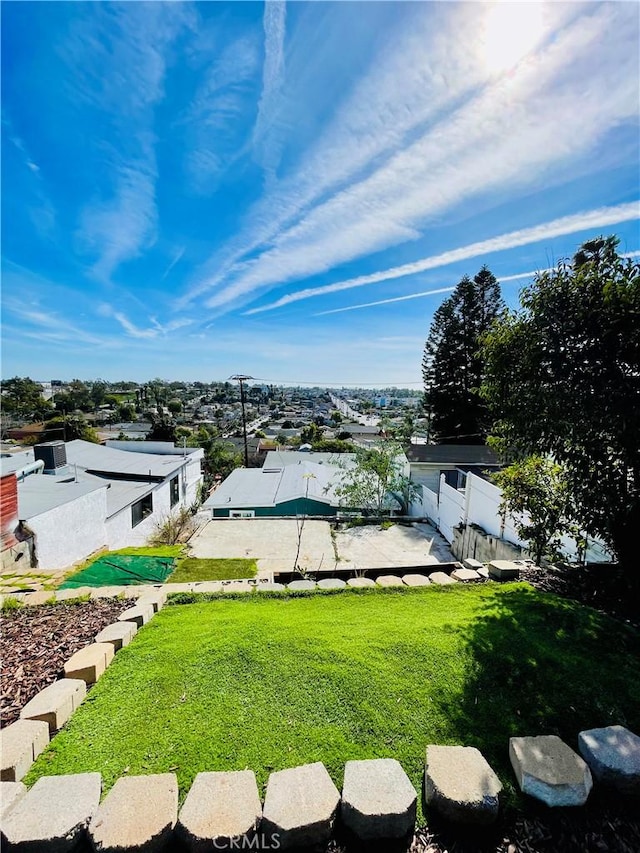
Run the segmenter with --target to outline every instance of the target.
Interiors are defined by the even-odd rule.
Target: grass
[[[178,562],[177,568],[167,579],[167,583],[226,580],[256,577],[257,571],[257,565],[255,559],[220,559],[184,558]]]
[[[619,723],[637,731],[640,726],[640,634],[586,607],[535,591],[523,583],[469,587],[345,592],[331,596],[273,597],[257,593],[240,599],[167,607],[122,650],[69,723],[37,761],[25,781],[30,786],[40,775],[101,771],[105,791],[124,773],[177,772],[182,798],[198,771],[252,768],[263,786],[272,770],[322,760],[339,788],[346,759],[397,757],[420,792],[425,748],[428,743],[472,745],[480,748],[501,777],[511,804],[517,804],[507,752],[509,735],[558,734],[574,747],[580,729]]]

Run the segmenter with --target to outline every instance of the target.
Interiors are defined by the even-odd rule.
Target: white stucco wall
[[[84,559],[107,544],[107,534],[105,526],[106,508],[106,488],[101,488],[59,506],[42,514],[29,518],[27,522],[35,534],[35,545],[39,568],[50,569],[62,569]]]

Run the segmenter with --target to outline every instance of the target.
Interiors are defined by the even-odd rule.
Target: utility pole
[[[240,390],[243,431],[244,445],[244,453],[245,467],[248,468],[248,453],[247,438],[246,423],[245,408],[244,381],[253,380],[254,377],[247,375],[234,375],[228,378],[239,382]]]

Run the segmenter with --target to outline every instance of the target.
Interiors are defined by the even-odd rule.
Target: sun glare
[[[511,69],[537,44],[543,33],[543,4],[538,2],[495,2],[488,10],[482,27],[480,43],[480,54],[485,67],[492,73],[501,73]]]

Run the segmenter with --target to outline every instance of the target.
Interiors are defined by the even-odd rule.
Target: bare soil
[[[0,726],[6,726],[18,719],[20,711],[35,695],[62,675],[65,661],[77,651],[93,641],[96,634],[114,621],[131,603],[114,599],[100,599],[95,601],[26,607],[3,613],[0,642],[1,676],[0,709]]]

